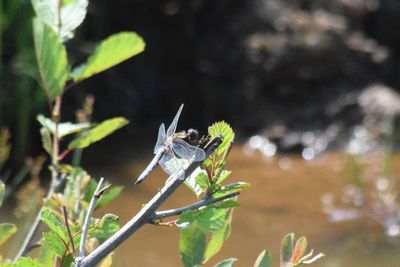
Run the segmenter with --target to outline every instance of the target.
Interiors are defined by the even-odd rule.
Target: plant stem
[[[238,196],[241,192],[235,192],[218,198],[212,199],[214,198],[206,198],[199,201],[193,204],[183,207],[180,208],[167,210],[163,211],[155,212],[153,219],[153,221],[163,218],[179,215],[186,211],[191,210],[195,210],[208,205]]]
[[[59,160],[61,161],[70,153],[71,153],[72,150],[71,149],[67,149],[62,152],[61,153],[59,156]],[[74,165],[72,166],[76,166],[78,165]]]
[[[16,261],[22,256],[26,255],[26,254],[29,250],[28,251],[28,247],[35,234],[40,223],[40,210],[32,223],[32,225],[24,239],[22,244],[18,252],[14,258],[14,262]],[[50,199],[52,194],[53,194],[55,186],[50,185],[50,186],[49,190],[45,199],[47,200]]]
[[[62,22],[61,21],[61,0],[58,0],[57,3],[57,33],[60,33],[61,31]]]
[[[60,120],[60,115],[61,99],[59,95],[56,99],[55,104],[52,111],[52,120],[54,121],[55,125],[55,130],[53,136],[53,143],[52,160],[52,164],[54,168],[58,167],[59,157],[59,147],[58,128]],[[54,174],[57,174],[57,169],[56,169],[52,171],[52,179],[54,178]]]
[[[68,221],[68,215],[67,210],[65,206],[62,206],[63,215],[64,215],[65,224],[67,229],[68,235],[70,239],[71,247],[72,247],[73,255],[76,256],[75,245],[74,247],[73,237],[71,233]]]
[[[94,266],[120,245],[135,232],[146,223],[151,223],[156,210],[178,188],[184,181],[188,177],[192,174],[194,170],[200,166],[202,162],[192,162],[189,167],[176,172],[169,177],[167,181],[168,181],[161,190],[159,190],[155,196],[129,221],[118,231],[93,251],[87,256],[77,262],[77,266],[84,267]],[[213,153],[218,146],[222,143],[222,137],[217,137],[208,144],[205,149],[206,155],[207,157]],[[184,175],[185,179],[178,179]]]
[[[56,99],[55,104],[52,111],[52,118],[55,123],[55,131],[53,135],[53,149],[52,158],[51,177],[51,181],[49,189],[45,199],[46,200],[50,199],[52,195],[56,190],[59,184],[58,174],[59,164],[59,146],[58,129],[58,125],[60,120],[60,116],[61,98],[59,95]],[[14,262],[18,260],[22,256],[26,255],[28,253],[28,249],[29,245],[35,234],[39,226],[40,222],[40,210],[33,222],[31,227],[28,232],[19,250],[14,259]]]
[[[103,181],[104,183],[104,178],[102,177],[99,182],[95,191],[91,199],[90,203],[85,219],[82,229],[82,233],[79,250],[79,257],[85,257],[85,247],[87,236],[91,218],[95,208],[97,201],[100,197],[100,191],[102,187]]]
[[[74,150],[72,158],[72,162],[71,164],[76,167],[80,165],[81,160],[83,151],[83,149],[79,148],[78,148]]]

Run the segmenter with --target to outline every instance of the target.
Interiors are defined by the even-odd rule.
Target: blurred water
[[[280,240],[287,232],[294,232],[298,236],[307,235],[311,247],[317,252],[324,252],[327,256],[311,266],[318,267],[351,267],[356,266],[371,267],[375,266],[388,267],[399,266],[397,255],[400,247],[396,239],[387,239],[381,226],[361,219],[336,223],[329,220],[329,216],[323,212],[322,198],[329,202],[328,192],[334,199],[342,196],[343,186],[346,182],[342,172],[345,164],[345,157],[339,153],[332,153],[321,155],[311,160],[305,160],[300,156],[277,155],[268,158],[260,153],[249,153],[248,148],[236,146],[232,151],[227,168],[234,172],[227,182],[243,181],[251,183],[252,187],[242,193],[239,200],[241,204],[234,213],[232,234],[222,250],[207,266],[229,257],[239,258],[237,266],[252,266],[259,252],[265,248],[271,249],[277,267]],[[160,227],[149,225],[141,229],[116,251],[115,266],[181,266],[178,251],[179,232],[176,228]],[[112,204],[102,209],[100,213],[111,211],[121,217],[121,223],[125,222],[140,209],[141,204],[149,200],[164,182],[163,173],[159,170],[137,188],[129,181],[125,181],[126,187],[123,195]],[[97,170],[102,173],[109,172],[111,177],[136,177],[140,172],[146,163],[138,164],[128,163],[123,166],[114,166],[113,170]],[[163,208],[179,207],[197,201],[189,189],[181,188]],[[261,144],[268,144],[260,139],[255,141]]]

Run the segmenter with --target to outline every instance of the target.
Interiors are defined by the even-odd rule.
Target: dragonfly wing
[[[182,104],[178,110],[172,122],[168,128],[166,133],[168,137],[172,136],[175,132],[177,127],[177,125],[181,112],[183,108],[184,104]]]
[[[173,151],[177,154],[179,158],[189,160],[198,161],[202,161],[204,160],[206,156],[204,150],[195,146],[193,146],[181,139],[174,139],[172,146]]]
[[[180,159],[175,156],[172,151],[167,151],[159,161],[159,164],[162,169],[168,174],[171,174],[177,171],[178,170],[187,163],[187,160]]]
[[[166,138],[165,126],[164,123],[162,123],[159,128],[159,130],[156,144],[154,150],[153,154],[157,154],[158,151],[164,146],[164,142]]]

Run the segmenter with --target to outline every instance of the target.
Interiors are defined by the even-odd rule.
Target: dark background
[[[124,116],[131,120],[131,125],[104,143],[118,147],[124,145],[148,147],[153,142],[160,122],[169,122],[182,102],[186,104],[179,128],[195,127],[203,130],[212,122],[223,119],[231,123],[240,139],[276,124],[284,125],[288,131],[323,129],[335,121],[349,126],[356,124],[362,119],[356,98],[367,86],[378,83],[396,92],[399,86],[400,12],[400,0],[315,0],[311,1],[271,0],[192,0],[158,1],[96,0],[90,2],[87,18],[76,33],[76,37],[67,44],[72,65],[82,63],[96,43],[110,35],[122,31],[136,31],[146,40],[146,51],[122,64],[82,83],[65,95],[63,120],[72,120],[75,109],[79,107],[87,93],[96,97],[94,120],[99,121],[114,116]],[[34,118],[38,112],[47,113],[46,104],[36,81],[36,71],[31,30],[32,11],[28,0],[2,0],[0,87],[0,125],[9,127],[13,135],[13,159],[17,161],[28,155],[40,153],[38,125]],[[146,142],[135,142],[141,138]]]

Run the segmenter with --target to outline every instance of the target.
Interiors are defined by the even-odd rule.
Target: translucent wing
[[[175,172],[185,165],[188,161],[189,160],[181,159],[177,158],[173,153],[172,151],[168,150],[168,152],[164,153],[163,157],[158,162],[160,166],[167,174],[171,174]]]
[[[185,146],[179,142],[182,141],[186,145],[194,149],[185,150],[186,155],[192,154],[192,156],[186,159],[176,157],[175,153],[171,149],[167,149],[164,153],[162,157],[159,161],[160,167],[168,174],[173,174],[179,171],[183,168],[187,168],[190,163],[196,160],[204,160],[205,154],[203,150],[188,144],[182,140],[178,140],[178,144],[175,144],[176,148]],[[188,184],[190,188],[195,191],[196,183],[192,180],[196,178],[190,176],[186,182],[192,184]],[[184,179],[184,173],[183,171],[179,178],[180,179]],[[181,151],[180,148],[176,150]],[[195,150],[194,154],[191,153]]]
[[[164,123],[162,123],[159,128],[158,136],[156,146],[155,144],[154,152],[152,153],[157,154],[158,151],[163,148],[165,139],[166,139],[165,127]]]
[[[176,139],[175,138],[172,144],[172,148],[174,152],[179,158],[183,159],[196,161],[200,161],[204,160],[206,156],[204,150],[195,146],[193,146],[181,139]]]
[[[168,128],[166,133],[168,137],[173,135],[175,133],[177,126],[178,121],[182,110],[184,105],[182,104],[178,110],[172,122]]]

